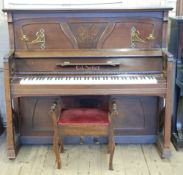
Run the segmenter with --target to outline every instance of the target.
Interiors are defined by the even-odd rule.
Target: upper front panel
[[[14,44],[15,50],[22,51],[37,51],[52,50],[79,49],[110,49],[133,48],[161,48],[163,42],[163,22],[162,18],[163,14],[162,12],[156,12],[152,13],[148,12],[114,13],[101,12],[77,13],[58,13],[39,13],[35,14],[27,13],[18,13],[13,15],[14,27]]]

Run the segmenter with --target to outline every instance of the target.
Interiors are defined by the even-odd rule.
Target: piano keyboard
[[[124,75],[122,76],[71,76],[53,77],[29,77],[23,78],[20,80],[20,84],[23,85],[90,85],[95,84],[93,85],[112,84],[135,84],[157,84],[157,78],[154,76],[134,76]]]

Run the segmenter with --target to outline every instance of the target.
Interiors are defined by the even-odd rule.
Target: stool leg
[[[115,148],[114,133],[112,125],[109,127],[109,135],[108,139],[109,137],[108,150],[110,154],[109,163],[109,170],[113,170],[113,157]]]
[[[64,141],[63,143],[64,139],[63,141],[63,136],[64,135],[60,134],[60,152],[63,153],[64,151]]]
[[[110,153],[109,166],[109,170],[113,170],[113,157],[115,148],[115,144],[116,143],[112,142]]]
[[[111,137],[109,133],[108,141],[107,152],[108,153],[110,154],[112,144],[111,140],[110,136]]]
[[[58,169],[62,168],[61,167],[61,162],[59,150],[59,138],[57,134],[55,133],[54,132],[53,145],[53,150],[55,154],[57,166]]]
[[[57,123],[57,116],[56,112],[57,108],[57,104],[58,103],[54,102],[49,112],[51,116],[53,125],[53,150],[55,154],[57,166],[58,169],[62,168],[61,167],[61,160],[59,150],[59,131]]]

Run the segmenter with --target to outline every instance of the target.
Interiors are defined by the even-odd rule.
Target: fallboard
[[[96,74],[108,73],[110,74],[115,73],[132,72],[136,73],[141,72],[162,72],[163,66],[163,62],[162,57],[135,57],[137,58],[132,57],[120,58],[121,57],[115,58],[104,58],[98,57],[100,58],[18,58],[14,60],[16,67],[15,65],[15,70],[16,74],[42,74],[46,73],[51,74],[61,73],[72,74],[79,74],[83,73],[85,74],[89,73]]]

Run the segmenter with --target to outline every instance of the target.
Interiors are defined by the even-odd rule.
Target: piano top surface
[[[4,0],[4,7],[7,11],[7,9],[18,10],[36,10],[34,9],[43,10],[75,10],[86,11],[100,10],[98,11],[105,10],[125,10],[123,11],[130,10],[157,10],[164,9],[169,10],[173,8],[167,7],[163,4],[162,3],[151,0],[150,2],[148,1],[147,2],[143,1],[143,5],[142,3],[134,3],[134,0],[127,0],[129,1],[123,0],[82,0],[78,1],[74,0],[61,0],[63,1],[57,0],[34,0],[30,1],[20,0]],[[149,3],[151,4],[150,6]]]
[[[131,11],[135,12],[142,11],[146,12],[147,11],[168,11],[174,9],[170,7],[137,7],[139,8],[131,7],[132,8],[127,7],[125,8],[57,8],[53,9],[45,8],[44,9],[38,8],[40,9],[32,8],[27,8],[21,9],[17,8],[13,9],[9,8],[4,8],[3,10],[4,12],[13,11],[23,11],[21,12],[26,11],[24,12],[35,11],[43,12],[45,11],[50,12],[48,11],[53,11],[57,12],[55,11],[65,12],[69,11],[70,12],[106,12],[104,11],[109,12],[126,12]]]
[[[166,11],[174,9],[172,7],[160,4],[155,2],[150,5],[145,3],[144,5],[140,4],[139,5],[133,2],[120,2],[120,0],[118,1],[112,2],[108,2],[105,0],[105,2],[101,2],[101,3],[97,0],[96,3],[94,3],[92,4],[93,1],[88,4],[79,4],[78,2],[74,4],[68,3],[62,4],[62,2],[54,3],[52,0],[52,3],[47,3],[44,1],[41,3],[37,1],[29,3],[29,1],[27,2],[23,1],[23,2],[18,3],[14,0],[8,0],[13,2],[6,2],[5,0],[3,11],[37,11],[35,10],[44,11],[81,11],[88,11],[86,12],[93,11],[157,11],[166,10]]]

